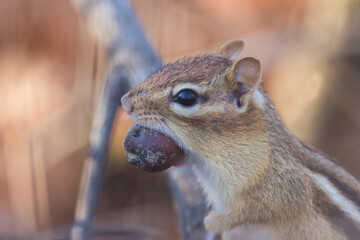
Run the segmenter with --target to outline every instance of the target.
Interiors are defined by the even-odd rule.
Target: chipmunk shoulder
[[[338,163],[314,148],[303,143],[290,133],[282,121],[276,109],[261,85],[261,63],[253,57],[238,58],[245,45],[244,40],[233,40],[223,45],[216,54],[187,57],[166,65],[153,74],[138,87],[124,96],[132,106],[132,117],[137,123],[162,132],[172,138],[185,152],[188,162],[193,164],[199,181],[213,209],[204,220],[205,227],[211,231],[224,234],[228,239],[360,239],[360,186],[358,180],[343,169]]]

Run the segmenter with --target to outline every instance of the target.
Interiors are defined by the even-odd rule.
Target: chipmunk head
[[[219,155],[225,157],[229,149],[235,150],[240,146],[246,145],[250,148],[264,132],[263,116],[264,98],[260,89],[261,73],[261,65],[257,59],[250,57],[238,59],[240,53],[245,45],[243,40],[233,40],[223,45],[216,55],[201,55],[183,58],[173,63],[165,65],[152,75],[138,87],[125,95],[122,99],[122,103],[125,110],[138,124],[161,131],[172,138],[184,149],[198,154],[203,157]]]

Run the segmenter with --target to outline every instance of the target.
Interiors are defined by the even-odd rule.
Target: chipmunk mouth
[[[152,172],[156,172],[165,170],[172,166],[176,166],[180,165],[184,158],[184,151],[173,138],[169,136],[162,131],[135,123],[129,130],[125,138],[124,145],[126,154],[127,154],[129,162],[133,165],[145,171]]]
[[[135,114],[131,116],[131,117],[134,122],[133,126],[134,125],[139,125],[146,128],[151,129],[160,133],[166,136],[176,143],[182,150],[187,152],[187,148],[188,150],[190,148],[179,138],[175,132],[171,129],[163,118],[156,117],[152,117],[146,116],[148,117],[142,117]]]

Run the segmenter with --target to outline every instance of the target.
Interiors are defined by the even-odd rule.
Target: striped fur
[[[260,85],[261,70],[258,60],[247,58],[233,62],[234,53],[228,53],[238,46],[242,49],[243,44],[235,41],[237,46],[225,46],[226,50],[221,51],[216,55],[202,55],[181,59],[174,63],[166,65],[152,75],[137,88],[128,93],[124,98],[134,106],[131,116],[137,123],[160,131],[172,138],[185,150],[187,157],[186,161],[193,165],[202,186],[213,209],[205,219],[205,225],[208,230],[223,233],[224,239],[360,239],[360,186],[358,181],[341,167],[337,162],[316,149],[301,142],[287,130],[270,99]],[[172,98],[175,91],[181,90],[183,85],[198,92],[200,100],[194,107],[187,109],[174,103]]]

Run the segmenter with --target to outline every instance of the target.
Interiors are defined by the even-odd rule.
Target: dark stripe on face
[[[209,101],[210,99],[211,98],[207,95],[201,95],[199,98],[200,103],[204,103]]]

